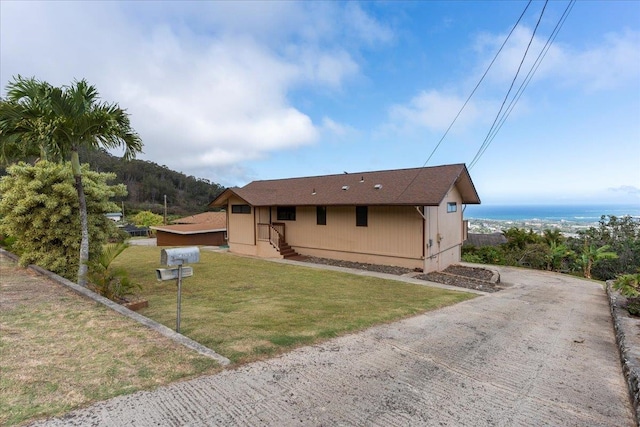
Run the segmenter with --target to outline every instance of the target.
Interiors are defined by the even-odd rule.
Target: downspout
[[[422,242],[422,259],[425,259],[426,255],[426,235],[427,219],[424,214],[420,211],[420,207],[419,206],[415,206],[416,210],[423,219],[423,223]]]

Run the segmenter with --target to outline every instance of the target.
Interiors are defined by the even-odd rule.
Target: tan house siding
[[[228,218],[229,223],[228,228],[228,241],[230,246],[237,244],[238,245],[256,245],[255,232],[255,208],[251,206],[251,213],[247,214],[241,213],[233,213],[232,208],[233,205],[246,205],[247,203],[239,198],[233,197],[229,199],[228,210]]]
[[[426,207],[428,224],[425,239],[427,243],[427,251],[424,269],[428,272],[441,270],[452,264],[460,261],[461,247],[463,241],[462,230],[462,199],[458,191],[454,186],[438,207]],[[456,203],[456,212],[449,213],[447,210],[448,203]]]
[[[279,221],[285,224],[287,242],[299,253],[305,255],[322,256],[354,261],[354,254],[360,260],[366,257],[371,260],[414,268],[422,265],[423,220],[414,207],[410,206],[368,206],[368,223],[366,227],[356,226],[356,206],[327,206],[326,225],[317,225],[316,206],[296,207],[296,221]],[[275,207],[271,215],[276,218]]]

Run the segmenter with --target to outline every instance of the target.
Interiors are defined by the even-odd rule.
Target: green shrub
[[[111,267],[112,261],[129,246],[125,243],[120,243],[106,245],[97,260],[89,263],[89,273],[90,287],[101,295],[116,302],[120,302],[140,289],[140,285],[132,282],[129,277],[127,271],[121,267]]]
[[[15,237],[11,248],[19,254],[21,265],[35,264],[71,280],[77,279],[81,233],[78,198],[70,163],[56,163],[41,161],[33,165],[22,162],[7,167],[7,175],[0,178],[0,233]],[[95,259],[100,254],[103,244],[116,226],[104,214],[115,210],[119,207],[108,200],[114,197],[126,195],[126,187],[121,184],[111,186],[107,184],[115,175],[91,171],[86,164],[82,166],[84,189],[86,199],[90,240],[90,257]]]
[[[626,309],[630,314],[638,316],[640,315],[640,272],[635,274],[626,274],[618,277],[614,282],[612,286],[615,290],[619,291],[623,296],[627,297]]]
[[[640,297],[640,272],[635,274],[627,274],[620,276],[614,281],[613,285],[613,289],[617,290],[624,296],[631,298],[635,298]]]

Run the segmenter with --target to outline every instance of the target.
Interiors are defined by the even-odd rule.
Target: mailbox
[[[197,263],[199,262],[199,255],[200,255],[198,247],[183,247],[179,248],[162,249],[161,254],[161,264],[169,266]]]
[[[156,274],[158,282],[159,281],[174,280],[179,278],[179,266],[178,268],[160,269],[156,269]],[[182,267],[182,277],[189,277],[193,276],[193,267]]]

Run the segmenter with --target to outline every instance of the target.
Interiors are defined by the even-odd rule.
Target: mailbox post
[[[161,252],[161,264],[168,266],[178,266],[177,268],[167,269],[156,269],[157,280],[166,280],[177,279],[177,304],[176,327],[176,332],[180,333],[181,305],[181,287],[183,277],[188,277],[193,275],[193,269],[190,267],[183,267],[184,264],[191,263],[195,263],[199,262],[199,247],[184,247],[182,248],[163,249]]]

